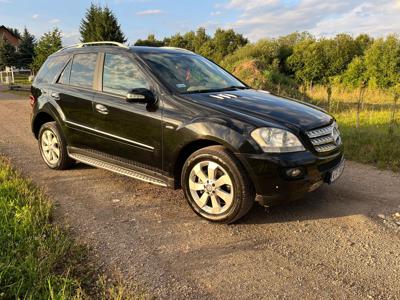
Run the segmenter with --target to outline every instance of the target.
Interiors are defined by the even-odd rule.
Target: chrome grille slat
[[[321,145],[329,143],[332,143],[334,141],[332,136],[330,135],[325,137],[319,138],[315,138],[311,140],[312,144],[315,146]]]
[[[338,129],[337,125],[334,121],[334,123],[328,126],[308,131],[306,133],[310,140],[316,151],[321,153],[324,152],[328,152],[334,150],[340,146],[341,142],[340,133]]]

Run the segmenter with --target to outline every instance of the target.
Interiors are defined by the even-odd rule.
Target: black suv
[[[32,130],[38,141],[40,152],[46,164],[53,169],[65,169],[77,161],[162,186],[182,188],[189,204],[196,213],[210,221],[231,223],[245,215],[256,201],[268,206],[299,198],[307,192],[314,190],[325,182],[331,183],[341,175],[344,166],[343,147],[335,119],[317,107],[302,102],[273,95],[266,91],[254,90],[214,63],[187,50],[172,48],[130,47],[111,42],[99,42],[74,45],[63,49],[50,56],[40,70],[32,86],[31,104],[33,108],[32,119]]]

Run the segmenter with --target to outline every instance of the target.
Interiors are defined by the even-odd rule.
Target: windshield
[[[157,77],[161,80],[173,91],[181,93],[195,93],[241,89],[247,88],[241,82],[215,64],[200,56],[192,54],[180,53],[144,53],[140,55],[148,64]]]

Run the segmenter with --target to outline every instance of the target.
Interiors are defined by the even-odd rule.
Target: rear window
[[[69,57],[67,55],[64,55],[60,56],[56,56],[48,58],[44,64],[43,64],[38,73],[35,80],[35,83],[52,83],[57,75],[59,74],[67,61]]]
[[[83,54],[76,54],[73,59],[70,75],[69,84],[75,86],[83,87],[87,88],[91,88],[93,84],[97,55],[96,53],[87,53]]]

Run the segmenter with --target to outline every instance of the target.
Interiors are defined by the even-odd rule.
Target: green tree
[[[359,53],[364,54],[367,49],[371,46],[373,42],[373,38],[366,34],[359,34],[355,39],[355,41],[357,45]]]
[[[4,69],[6,67],[15,66],[16,64],[17,59],[16,51],[15,47],[10,44],[9,42],[4,39],[0,38],[0,70]]]
[[[235,32],[234,30],[230,29],[229,30],[217,29],[212,40],[212,44],[214,52],[212,58],[214,61],[219,62],[223,60],[228,54],[232,54],[239,48],[247,44],[248,40],[241,35]]]
[[[305,39],[295,45],[293,49],[293,53],[288,59],[288,64],[294,73],[296,78],[303,86],[304,92],[308,86],[311,88],[315,82],[322,82],[326,73],[325,74],[326,66],[326,58],[322,43],[314,40],[315,39]]]
[[[148,39],[142,40],[143,39],[138,39],[135,44],[135,46],[147,46],[156,47],[160,47],[164,46],[164,41],[157,40],[154,34],[149,34],[147,38]]]
[[[107,41],[113,41],[122,43],[126,43],[126,39],[115,16],[111,10],[107,7],[102,8],[101,6],[96,5],[92,3],[81,22],[80,27],[81,41],[84,42]]]
[[[355,90],[356,88],[358,91],[357,105],[356,118],[356,128],[359,128],[360,122],[360,116],[361,106],[363,102],[364,98],[365,90],[367,86],[368,81],[368,77],[367,68],[364,57],[358,56],[353,59],[353,61],[349,64],[347,69],[343,75],[342,79],[345,85],[351,89]]]
[[[22,35],[20,45],[19,43],[18,58],[17,67],[22,68],[27,68],[32,64],[34,56],[35,38],[32,34],[31,35],[27,29],[28,28],[24,28],[24,31]]]
[[[400,41],[396,36],[392,35],[387,37],[386,39],[377,39],[366,52],[365,57],[367,68],[367,72],[370,79],[371,85],[375,86],[383,90],[387,90],[393,95],[393,101],[390,124],[389,129],[389,133],[392,134],[394,129],[396,117],[397,103],[400,96]]]
[[[62,48],[61,31],[57,28],[44,34],[40,39],[36,45],[34,50],[35,56],[31,67],[33,71],[37,72],[45,61],[46,61],[47,57]]]

